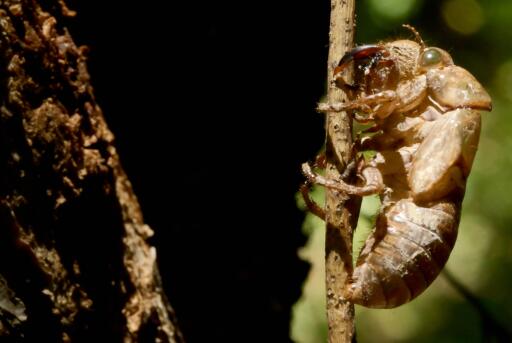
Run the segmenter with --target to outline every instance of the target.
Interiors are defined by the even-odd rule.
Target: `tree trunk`
[[[145,241],[154,233],[144,222],[137,199],[121,166],[113,143],[114,139],[106,124],[101,111],[95,101],[86,66],[85,49],[76,46],[67,30],[59,22],[74,13],[67,9],[62,0],[7,0],[0,3],[0,156],[0,337],[9,341],[68,342],[91,342],[98,340],[109,342],[183,342],[172,311],[163,292],[156,262],[156,250]]]

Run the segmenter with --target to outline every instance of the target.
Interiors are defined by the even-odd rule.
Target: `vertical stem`
[[[326,189],[326,275],[328,334],[330,343],[352,342],[355,336],[354,315],[354,306],[343,298],[343,289],[352,271],[352,235],[355,216],[351,216],[349,204],[346,195],[334,190]],[[328,102],[332,103],[346,100],[346,96],[343,92],[332,85],[333,70],[345,52],[353,46],[355,0],[331,0],[331,12],[329,40],[328,71]],[[326,176],[331,179],[339,179],[342,171],[352,157],[352,130],[350,117],[344,113],[329,113],[326,118]]]

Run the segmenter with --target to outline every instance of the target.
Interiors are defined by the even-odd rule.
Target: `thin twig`
[[[327,314],[329,331],[328,335],[330,343],[342,343],[351,342],[355,339],[354,310],[353,304],[346,301],[343,297],[343,290],[352,272],[352,239],[353,227],[358,217],[349,209],[358,207],[347,200],[347,196],[336,190],[326,189],[326,266]],[[328,71],[328,102],[332,103],[346,100],[345,94],[340,90],[334,87],[332,80],[333,71],[345,52],[353,46],[355,0],[331,0],[331,12],[329,40]],[[344,169],[349,163],[352,157],[352,130],[350,117],[344,112],[339,113],[328,113],[326,119],[326,178],[331,179],[339,179]]]

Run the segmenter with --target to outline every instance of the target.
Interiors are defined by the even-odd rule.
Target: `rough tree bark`
[[[326,189],[326,281],[327,303],[328,335],[330,343],[351,342],[355,337],[354,314],[354,306],[343,298],[342,292],[349,276],[352,272],[352,242],[353,230],[357,222],[357,214],[360,200],[353,198],[348,200],[346,194],[330,189]],[[353,46],[355,0],[331,0],[331,13],[329,39],[328,72],[328,102],[334,103],[347,100],[345,94],[333,85],[332,81],[333,71],[344,54],[348,50]],[[340,113],[328,113],[326,120],[326,176],[330,179],[339,179],[343,171],[352,158],[352,129],[351,120],[346,112]]]
[[[86,66],[85,49],[76,46],[67,30],[60,23],[64,17],[74,15],[61,0],[0,0],[0,302],[0,338],[4,341],[71,342],[91,342],[95,340],[109,342],[183,342],[172,311],[163,293],[156,263],[156,251],[145,241],[154,232],[144,223],[139,205],[121,165],[113,143],[114,137],[107,127],[100,108],[95,101]]]

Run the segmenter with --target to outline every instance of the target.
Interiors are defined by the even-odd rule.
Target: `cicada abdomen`
[[[436,278],[445,264],[454,245],[457,235],[458,219],[457,214],[459,209],[453,203],[441,202],[429,207],[419,207],[411,200],[401,200],[379,215],[375,232],[367,241],[359,257],[353,276],[353,282],[347,286],[346,293],[347,298],[353,302],[365,306],[375,308],[392,308],[410,301],[424,291]]]

